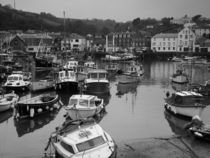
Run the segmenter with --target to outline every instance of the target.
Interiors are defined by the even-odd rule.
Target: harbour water
[[[145,73],[140,83],[136,84],[123,84],[119,85],[116,78],[112,78],[110,84],[110,94],[99,96],[104,98],[106,103],[105,114],[101,120],[99,120],[99,124],[110,134],[117,143],[122,141],[139,139],[140,138],[145,138],[158,137],[171,136],[175,134],[182,134],[182,125],[188,122],[186,121],[175,117],[165,111],[164,106],[164,98],[167,91],[171,92],[175,89],[182,89],[186,85],[171,85],[169,78],[177,70],[177,63],[165,61],[166,62],[156,61],[158,62],[143,63]],[[37,118],[17,121],[13,116],[13,111],[8,111],[0,114],[0,158],[21,158],[25,157],[30,158],[44,157],[44,148],[46,147],[50,134],[54,131],[56,127],[62,124],[65,120],[64,116],[66,112],[62,107],[59,111],[54,113],[43,115]],[[210,79],[210,71],[203,65],[192,65],[184,67],[191,78],[190,82],[200,84],[204,84],[206,80]],[[64,105],[68,104],[68,99],[73,94],[67,93],[59,94],[61,101]],[[206,114],[205,115],[210,121],[210,115]],[[31,95],[29,94],[23,94],[22,98],[25,95]]]

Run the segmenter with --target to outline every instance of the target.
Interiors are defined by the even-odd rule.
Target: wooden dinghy
[[[28,117],[32,118],[40,114],[47,113],[45,112],[50,112],[54,111],[54,110],[59,108],[58,99],[59,99],[58,95],[49,95],[43,94],[32,98],[19,101],[15,107],[16,111],[16,118],[24,118]]]

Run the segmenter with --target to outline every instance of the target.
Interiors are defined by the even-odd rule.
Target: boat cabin
[[[7,83],[6,81],[5,85],[25,85],[24,78],[24,76],[20,74],[11,74],[13,75],[9,75],[7,79]]]
[[[74,60],[70,60],[72,61],[68,61],[64,66],[64,70],[65,69],[75,70],[78,65],[78,61]]]
[[[59,136],[58,140],[60,141],[60,147],[58,146],[64,153],[64,151],[68,151],[68,155],[69,157],[75,154],[86,151],[88,153],[95,152],[90,150],[93,149],[97,149],[101,147],[103,145],[107,143],[107,137],[108,137],[105,132],[101,129],[99,125],[92,123],[93,124],[88,123],[84,123],[80,125],[75,127],[76,126],[71,126],[69,130],[70,131],[72,131],[68,133],[63,136]]]
[[[69,71],[71,70],[67,71],[69,70],[62,70],[64,71],[59,71],[58,76],[59,80],[70,79],[75,79],[76,81],[76,75],[74,71]]]
[[[194,92],[188,91],[180,91],[182,92],[177,92],[171,96],[168,100],[170,104],[173,104],[177,106],[190,106],[197,105],[201,106],[199,105],[204,105],[204,102],[205,100],[202,94]]]
[[[98,80],[103,79],[107,79],[107,71],[106,70],[98,69],[96,70],[90,70],[87,75],[87,79],[97,79]]]
[[[93,107],[98,106],[101,102],[102,100],[96,97],[97,96],[89,95],[74,95],[70,98],[69,102],[69,106],[73,106],[78,105],[85,108]]]
[[[84,65],[85,67],[92,68],[96,68],[96,64],[92,61],[87,61],[89,62],[85,62]]]

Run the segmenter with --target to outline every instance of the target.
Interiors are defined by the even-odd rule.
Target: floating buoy
[[[39,113],[41,113],[43,111],[40,107],[37,111]]]
[[[53,111],[53,107],[49,109],[51,110],[49,111]]]
[[[46,110],[50,109],[48,108],[50,107],[46,106]]]
[[[33,118],[34,116],[34,109],[32,107],[30,110],[30,117]]]

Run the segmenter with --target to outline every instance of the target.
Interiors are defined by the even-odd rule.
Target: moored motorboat
[[[108,93],[109,91],[109,80],[107,78],[107,71],[104,69],[95,69],[88,71],[88,72],[87,76],[84,82],[84,92],[88,94],[103,93]]]
[[[139,82],[144,72],[143,67],[142,65],[139,65],[132,62],[132,63],[127,66],[126,65],[126,70],[118,76],[118,82],[122,84],[131,83]]]
[[[104,103],[103,99],[99,99],[97,96],[91,95],[80,94],[76,95],[73,95],[70,97],[68,106],[64,108],[68,111],[67,112],[69,117],[74,120],[78,119],[91,117],[96,115],[100,113],[100,112],[104,107]]]
[[[41,95],[27,99],[21,100],[16,104],[15,109],[15,117],[18,118],[25,118],[29,117],[32,118],[39,115],[47,112],[51,112],[59,108],[60,107],[58,103],[57,103],[59,98],[58,95],[55,95],[43,94]]]
[[[181,92],[177,92],[166,98],[165,99],[165,108],[171,112],[175,114],[184,116],[192,118],[192,117],[196,115],[200,116],[202,113],[202,112],[204,109],[209,103],[208,99],[205,98],[202,94],[190,91],[179,91]]]
[[[56,90],[60,91],[67,90],[74,92],[78,90],[78,83],[77,76],[75,72],[71,70],[62,70],[58,72],[58,78],[56,82]]]
[[[45,149],[46,151],[49,146],[51,143],[55,150],[55,156],[61,158],[70,158],[68,157],[75,158],[95,157],[106,158],[116,158],[117,153],[116,149],[116,145],[114,141],[109,134],[100,127],[95,121],[86,120],[79,120],[64,124],[62,127],[58,128],[55,132],[51,134],[48,145]]]
[[[188,75],[181,70],[177,70],[175,74],[172,75],[171,80],[171,81],[175,83],[184,84],[189,82]]]
[[[12,108],[14,108],[15,104],[17,104],[19,97],[18,95],[14,93],[14,90],[13,92],[6,94],[1,95],[0,98],[0,112],[2,112],[8,110]]]
[[[2,86],[8,91],[9,90],[21,91],[24,91],[29,90],[31,82],[30,81],[26,81],[24,80],[24,76],[21,74],[12,74],[8,76],[7,79],[6,83]]]

